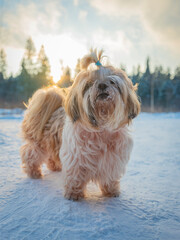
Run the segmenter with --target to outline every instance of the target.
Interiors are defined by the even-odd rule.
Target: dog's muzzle
[[[109,96],[108,89],[108,85],[105,83],[99,83],[97,87],[98,87],[98,91],[97,95],[96,100],[104,100],[108,98]]]

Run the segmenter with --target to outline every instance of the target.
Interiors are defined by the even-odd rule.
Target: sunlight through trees
[[[0,107],[23,107],[23,102],[27,102],[28,98],[39,88],[49,85],[55,84],[51,75],[51,67],[43,45],[41,47],[39,52],[37,53],[32,39],[28,38],[25,45],[25,51],[21,62],[20,71],[17,76],[7,76],[7,69],[6,54],[3,48],[0,51]],[[180,66],[177,67],[174,74],[170,73],[170,69],[164,70],[162,66],[156,66],[153,71],[150,66],[150,58],[148,57],[146,61],[146,65],[145,72],[142,72],[140,66],[134,67],[131,75],[129,76],[132,80],[134,84],[138,83],[138,92],[142,105],[142,110],[147,111],[180,111]],[[56,85],[65,88],[71,86],[73,81],[71,70],[68,66],[64,66],[62,60],[60,60],[60,67],[63,75],[59,76],[59,80]],[[77,63],[74,71],[76,76],[80,71],[80,59],[77,59]],[[121,63],[120,68],[125,70],[125,66]]]

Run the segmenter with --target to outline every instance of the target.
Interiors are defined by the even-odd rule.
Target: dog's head
[[[123,71],[115,68],[111,66],[102,66],[100,62],[102,55],[101,51],[98,56],[96,50],[90,54],[85,56],[81,61],[81,65],[83,70],[78,74],[70,90],[65,102],[65,109],[67,114],[73,122],[79,121],[88,128],[92,129],[98,129],[107,128],[113,130],[115,130],[128,123],[135,117],[139,114],[140,110],[140,104],[137,97],[136,92],[135,93],[136,88],[131,81]],[[86,69],[93,61],[97,65],[96,69],[90,70]]]

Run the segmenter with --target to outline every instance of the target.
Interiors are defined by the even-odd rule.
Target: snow
[[[143,113],[137,118],[134,121],[132,133],[134,138],[134,149],[125,175],[121,181],[121,194],[119,198],[106,198],[102,196],[98,188],[91,183],[88,187],[88,193],[85,199],[79,202],[70,201],[63,198],[62,178],[61,173],[54,173],[49,171],[44,167],[44,178],[41,180],[35,180],[27,178],[25,174],[21,172],[20,163],[19,148],[21,144],[19,131],[23,115],[23,111],[19,110],[8,111],[0,110],[0,239],[4,240],[9,239],[39,240],[42,239],[60,239],[65,240],[71,239],[104,240],[108,239],[129,240],[137,240],[180,239],[180,127],[180,113],[167,113],[155,114]]]
[[[0,109],[0,119],[7,119],[22,118],[20,117],[24,114],[24,110],[19,108],[14,108],[16,109]]]

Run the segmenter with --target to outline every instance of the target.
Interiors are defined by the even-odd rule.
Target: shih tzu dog
[[[48,168],[53,171],[60,171],[62,167],[64,178],[64,196],[68,199],[76,200],[83,198],[86,186],[89,181],[97,183],[105,196],[119,196],[120,186],[120,179],[123,175],[131,153],[133,142],[128,130],[128,126],[132,119],[138,115],[140,111],[140,105],[136,93],[136,87],[122,70],[109,66],[103,66],[101,62],[102,56],[102,51],[98,52],[95,50],[81,60],[81,71],[75,79],[72,86],[66,94],[62,89],[52,87],[38,90],[29,101],[29,102],[22,125],[22,133],[26,143],[20,149],[23,167],[27,175],[33,178],[39,178],[42,176],[41,169],[41,164],[46,163]]]

